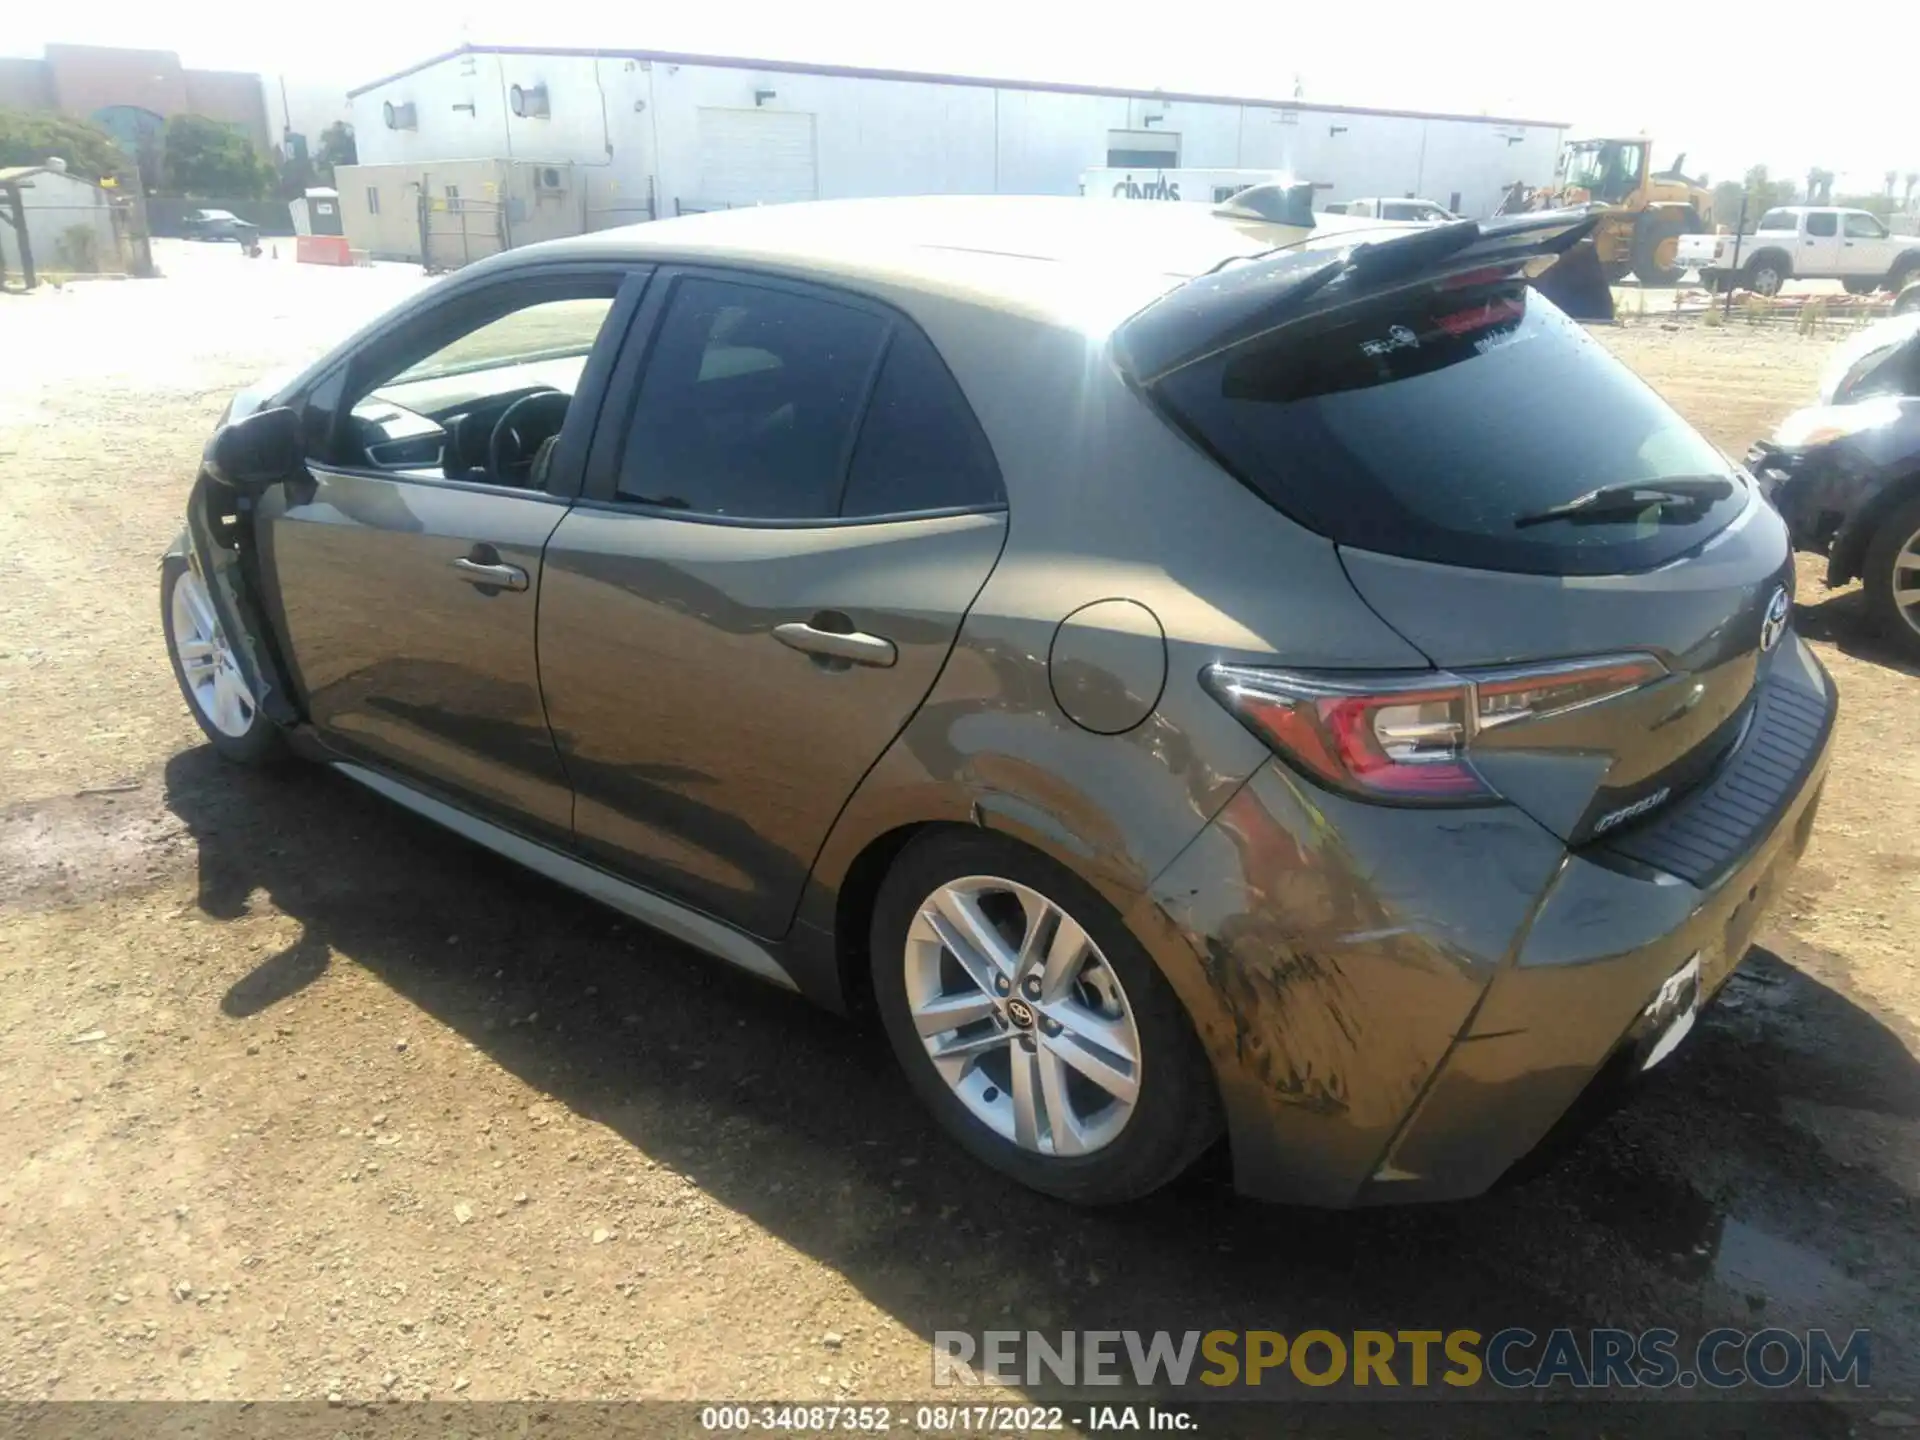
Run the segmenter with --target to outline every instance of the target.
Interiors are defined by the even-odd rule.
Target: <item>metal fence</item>
[[[508,245],[505,208],[499,202],[462,198],[436,198],[422,195],[420,202],[420,224],[422,264],[428,273],[443,273],[505,250]]]
[[[15,282],[30,290],[47,276],[126,275],[145,277],[154,274],[144,204],[138,194],[114,195],[106,205],[16,204],[17,189],[0,190],[0,288]]]

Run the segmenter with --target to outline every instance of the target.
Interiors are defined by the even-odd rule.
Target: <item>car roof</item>
[[[500,261],[575,258],[647,259],[688,263],[739,264],[890,293],[926,292],[1096,330],[1109,327],[1179,283],[1232,262],[1305,241],[1318,245],[1361,230],[1397,230],[1405,226],[1356,216],[1318,215],[1314,231],[1215,213],[1212,207],[1188,203],[1021,196],[931,196],[810,202],[732,209],[625,227],[508,252]]]

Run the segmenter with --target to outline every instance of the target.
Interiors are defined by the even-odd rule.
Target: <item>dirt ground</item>
[[[241,258],[229,247],[168,246],[168,278],[0,298],[0,526],[11,577],[0,640],[0,1398],[906,1398],[930,1394],[929,1336],[939,1328],[1310,1328],[1587,1324],[1871,1327],[1882,1425],[1919,1413],[1920,1261],[1920,831],[1920,678],[1866,638],[1858,592],[1829,595],[1806,563],[1800,619],[1843,692],[1838,750],[1812,846],[1785,901],[1698,1036],[1638,1100],[1543,1177],[1468,1205],[1334,1216],[1237,1203],[1213,1167],[1144,1205],[1085,1215],[1011,1188],[978,1169],[923,1122],[879,1042],[484,855],[323,772],[266,780],[223,769],[200,742],[171,679],[157,624],[156,559],[176,531],[196,453],[232,388],[313,351],[421,283],[404,267],[338,272]],[[1668,327],[1650,316],[1604,338],[1713,439],[1735,453],[1806,398],[1834,336]]]

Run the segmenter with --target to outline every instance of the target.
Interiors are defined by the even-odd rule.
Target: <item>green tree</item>
[[[40,165],[53,156],[67,161],[70,172],[94,182],[132,172],[132,163],[108,132],[89,122],[47,112],[0,109],[0,166]]]
[[[176,194],[205,198],[253,199],[267,192],[273,178],[270,167],[260,159],[249,140],[225,124],[200,116],[181,114],[168,119],[162,147],[165,185]]]
[[[329,125],[321,132],[314,157],[316,167],[330,185],[334,182],[335,166],[357,164],[357,147],[353,127],[349,122],[338,121]]]
[[[1896,202],[1890,195],[1872,194],[1842,194],[1832,202],[1841,207],[1865,210],[1883,219],[1887,219],[1896,212]]]
[[[1743,199],[1746,205],[1745,232],[1753,233],[1762,214],[1768,209],[1793,202],[1797,187],[1793,180],[1771,180],[1766,165],[1758,165],[1747,170],[1743,182],[1724,181],[1713,188],[1715,222],[1733,228],[1740,224]]]

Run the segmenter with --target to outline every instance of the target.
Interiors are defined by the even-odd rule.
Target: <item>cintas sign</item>
[[[1252,186],[1292,180],[1287,173],[1269,170],[1217,169],[1171,169],[1105,168],[1085,171],[1081,178],[1081,194],[1087,198],[1162,201],[1218,205]]]

